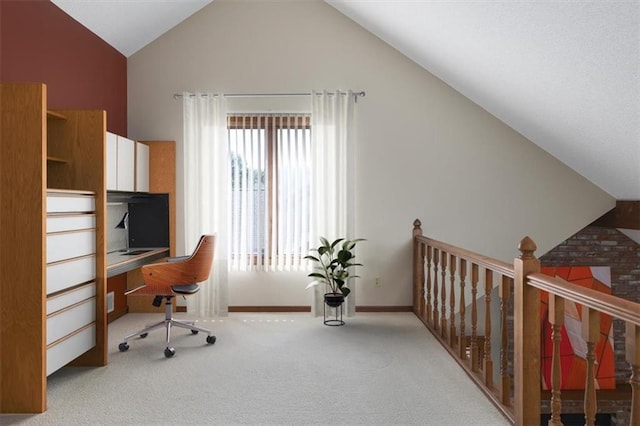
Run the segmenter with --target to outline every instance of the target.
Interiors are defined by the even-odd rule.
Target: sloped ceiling
[[[124,55],[128,57],[172,28],[211,2],[213,0],[50,0],[57,6],[115,48]]]
[[[640,1],[592,1],[570,2],[556,0],[519,2],[488,0],[413,1],[393,0],[325,0],[329,4],[494,115],[617,199],[640,200]],[[51,0],[125,55],[129,56],[207,4],[212,0]]]

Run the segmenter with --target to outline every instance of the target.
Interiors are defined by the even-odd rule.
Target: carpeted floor
[[[206,346],[204,334],[193,335],[187,330],[173,329],[172,344],[176,350],[175,358],[164,358],[164,331],[154,331],[147,338],[131,340],[129,352],[120,353],[117,347],[122,337],[158,319],[156,314],[128,314],[109,325],[109,364],[101,368],[63,368],[48,378],[48,412],[36,415],[1,415],[0,424],[65,425],[374,425],[505,425],[509,424],[467,377],[418,320],[410,313],[363,313],[346,320],[346,325],[339,327],[324,326],[321,319],[305,314],[254,314],[234,313],[225,318],[199,321],[199,325],[213,330],[218,342]]]

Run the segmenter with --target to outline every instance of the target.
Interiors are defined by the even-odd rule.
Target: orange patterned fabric
[[[561,341],[560,348],[562,379],[561,389],[568,389],[579,390],[585,388],[586,373],[586,342],[582,336],[582,306],[569,301],[565,300],[565,311],[564,324],[561,329]],[[596,363],[596,389],[612,389],[616,388],[615,377],[615,366],[613,346],[613,330],[611,317],[607,315],[600,315],[600,337],[596,343],[595,349]],[[571,267],[543,267],[542,272],[548,275],[561,278],[578,285],[611,294],[610,267],[573,266]],[[553,344],[552,339],[552,330],[548,316],[548,296],[547,292],[541,292],[541,319],[542,335],[541,362],[543,389],[550,389]]]

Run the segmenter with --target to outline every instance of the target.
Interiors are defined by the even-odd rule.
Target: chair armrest
[[[168,262],[175,262],[184,261],[190,258],[192,256],[188,256],[188,255],[186,256],[169,257],[165,260]]]

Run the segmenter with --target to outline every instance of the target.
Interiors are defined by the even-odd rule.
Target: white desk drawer
[[[96,218],[94,214],[84,214],[80,215],[74,215],[48,216],[46,220],[46,232],[49,233],[67,231],[87,229],[94,229],[96,226]]]
[[[60,339],[90,323],[95,321],[96,317],[96,301],[95,297],[83,302],[68,309],[56,312],[47,317],[46,333],[47,337],[46,344],[48,345]]]
[[[95,253],[96,241],[95,230],[82,231],[54,234],[48,234],[46,238],[47,239],[46,250],[46,262],[50,263],[82,256],[93,254]]]
[[[70,290],[52,297],[47,298],[46,305],[46,315],[49,315],[55,312],[90,298],[96,296],[96,283],[94,282]]]
[[[94,255],[82,257],[47,265],[46,274],[46,290],[47,295],[54,293],[79,284],[94,280],[96,277],[96,259]]]
[[[95,211],[95,197],[86,195],[74,195],[71,194],[67,195],[47,195],[47,213],[53,213],[74,212],[78,213],[85,212],[91,212]]]
[[[47,348],[46,361],[46,372],[47,376],[56,371],[71,361],[95,346],[96,342],[96,326],[93,324],[79,332],[60,342]]]

